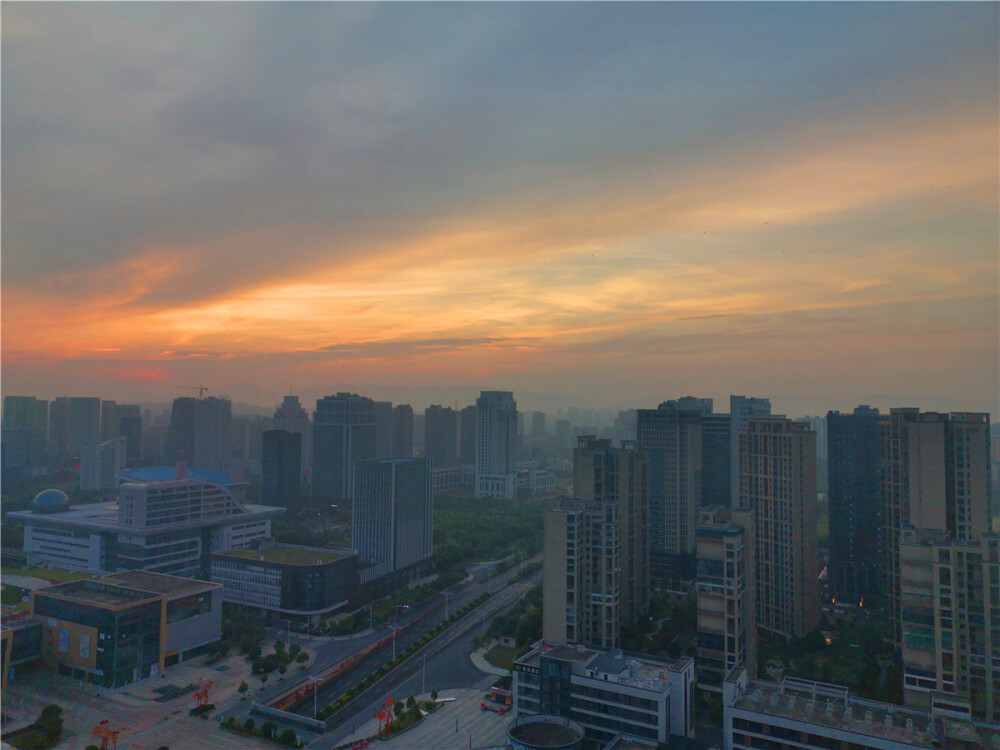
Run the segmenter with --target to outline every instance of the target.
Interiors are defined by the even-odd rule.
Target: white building
[[[285,509],[274,507],[244,504],[224,485],[181,477],[173,480],[121,484],[118,501],[72,506],[65,500],[42,505],[39,500],[59,491],[49,490],[39,494],[31,510],[8,514],[25,524],[24,549],[31,564],[93,573],[112,572],[134,569],[185,576],[208,572],[210,552],[246,548],[253,539],[270,536],[271,518]]]
[[[95,491],[113,489],[118,486],[118,474],[125,470],[127,447],[127,438],[123,435],[96,445],[84,446],[81,452],[81,463],[80,490]]]
[[[693,737],[695,727],[693,714],[695,676],[693,660],[686,657],[676,660],[663,660],[640,654],[541,641],[527,654],[515,660],[513,667],[513,706],[515,718],[533,714],[550,714],[571,719],[582,726],[588,738],[603,744],[622,734],[663,743],[669,742],[671,735]]]
[[[515,499],[517,490],[517,460],[518,456],[517,409],[512,392],[498,391],[483,391],[476,403],[476,473],[475,496],[479,498]]]
[[[740,667],[731,671],[723,683],[724,747],[731,750],[828,750],[832,748],[891,750],[950,748],[957,750],[995,750],[1000,747],[1000,725],[979,723],[958,717],[951,711],[924,713],[893,704],[855,698],[845,687],[805,680],[785,678],[780,683],[749,679],[745,668]]]

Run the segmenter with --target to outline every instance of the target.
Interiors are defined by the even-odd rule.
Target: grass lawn
[[[9,575],[18,575],[39,578],[60,583],[68,582],[84,578],[91,578],[92,576],[82,573],[57,569],[39,568],[20,568],[5,566],[0,569],[0,575],[4,576]]]
[[[493,666],[509,670],[512,668],[513,661],[522,649],[516,646],[503,646],[498,644],[488,651],[485,655],[486,661]]]

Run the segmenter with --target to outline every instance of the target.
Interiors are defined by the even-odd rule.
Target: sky
[[[778,408],[809,414],[858,404],[998,412],[1000,396],[1000,5],[993,3],[537,3],[2,3],[2,390],[5,395],[94,395],[121,400],[169,401],[191,385],[265,407],[290,390],[314,395],[350,388],[420,402],[487,388],[514,389],[526,407],[645,405],[688,394],[725,399],[730,393],[770,396]]]

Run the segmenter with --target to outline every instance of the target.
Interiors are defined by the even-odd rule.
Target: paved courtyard
[[[441,708],[429,715],[416,727],[388,741],[378,741],[376,750],[464,750],[503,745],[506,741],[506,731],[510,715],[501,716],[496,713],[480,710],[480,703],[485,690],[477,689],[457,689],[441,691],[438,698],[456,698],[454,702],[444,703]],[[378,721],[372,718],[344,742],[357,741],[373,735],[378,731]],[[429,694],[417,696],[419,700],[430,699]]]

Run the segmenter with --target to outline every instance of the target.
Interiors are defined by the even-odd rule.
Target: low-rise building
[[[475,481],[475,465],[457,465],[431,469],[430,474],[431,478],[432,492],[435,494],[463,489],[473,488]]]
[[[950,711],[923,712],[892,704],[860,699],[841,686],[789,678],[776,682],[750,679],[745,668],[739,667],[729,672],[723,686],[724,747],[733,750],[895,750],[942,748],[946,750],[995,750],[998,746],[995,740],[1000,734],[1000,725],[979,723],[957,717]]]
[[[56,666],[61,674],[110,688],[115,688],[162,672],[164,668],[197,654],[207,645],[221,638],[221,586],[197,580],[145,572],[133,571],[113,577],[80,580],[36,590],[32,594],[32,617],[42,624],[42,658]]]
[[[550,466],[519,469],[517,475],[517,486],[519,491],[524,492],[533,497],[549,494],[555,491],[555,466]]]
[[[695,681],[694,664],[690,658],[668,660],[616,650],[607,650],[542,641],[513,663],[514,712],[516,718],[533,714],[549,714],[570,719],[582,726],[589,739],[604,744],[621,734],[667,743],[671,735],[694,737],[693,697]]]
[[[213,581],[223,585],[223,601],[243,606],[267,616],[278,614],[314,621],[347,607],[356,599],[358,583],[358,557],[352,549],[318,548],[274,543],[273,539],[256,541],[250,549],[212,554],[211,575]]]

